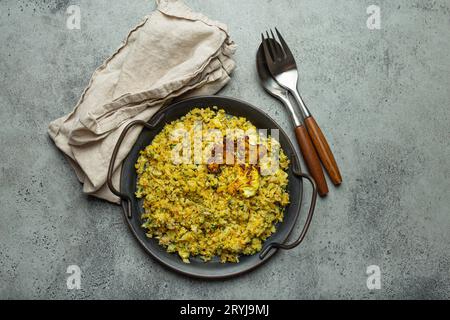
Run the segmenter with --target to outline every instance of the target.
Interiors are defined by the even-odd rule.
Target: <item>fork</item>
[[[326,196],[329,191],[320,160],[311,139],[303,122],[303,120],[297,106],[290,101],[289,93],[286,89],[281,87],[272,76],[267,68],[267,64],[264,53],[263,44],[261,44],[257,52],[256,63],[257,61],[257,70],[261,84],[266,91],[273,96],[281,101],[285,106],[294,125],[294,130],[299,147],[308,170],[310,174],[316,183],[318,192],[321,197]],[[277,42],[274,44],[280,46]]]
[[[329,175],[332,183],[339,186],[342,182],[342,178],[333,154],[325,137],[317,123],[306,106],[297,89],[298,81],[298,69],[293,55],[287,44],[281,35],[279,31],[275,28],[276,33],[278,37],[280,45],[275,45],[277,41],[273,31],[266,32],[266,38],[261,33],[263,46],[268,68],[271,74],[279,84],[281,86],[290,92],[298,104],[300,108],[301,115],[303,116],[305,125],[310,135],[321,161]],[[296,135],[300,134],[296,130]],[[269,39],[273,41],[265,41]]]

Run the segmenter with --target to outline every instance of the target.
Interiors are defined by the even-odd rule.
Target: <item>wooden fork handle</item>
[[[309,135],[304,125],[301,125],[297,127],[296,126],[295,131],[296,137],[302,154],[309,172],[315,181],[317,185],[317,189],[320,196],[323,197],[328,193],[328,188],[319,158]]]
[[[331,180],[335,185],[340,185],[342,182],[342,178],[338,167],[332,152],[326,139],[317,123],[314,118],[311,116],[304,120],[306,127],[316,149],[322,163],[328,173]]]

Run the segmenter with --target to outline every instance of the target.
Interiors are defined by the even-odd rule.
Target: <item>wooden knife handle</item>
[[[325,196],[328,192],[328,188],[322,168],[319,158],[306,128],[302,125],[295,128],[295,132],[298,143],[309,172],[315,181],[317,185],[318,192],[321,197]]]
[[[314,118],[311,116],[304,120],[306,127],[316,149],[322,163],[328,173],[333,184],[338,185],[342,184],[342,178],[338,167],[332,152],[326,139],[317,123]]]

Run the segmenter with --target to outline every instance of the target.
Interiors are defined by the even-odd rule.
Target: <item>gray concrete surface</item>
[[[450,104],[450,1],[406,0],[391,1],[383,0],[226,1],[186,0],[191,7],[228,24],[233,38],[239,46],[236,56],[238,66],[231,82],[221,94],[241,98],[261,107],[274,117],[288,130],[290,125],[280,105],[264,93],[257,83],[254,61],[260,31],[277,25],[292,46],[301,66],[300,87],[304,97],[329,139],[344,176],[344,185],[332,190],[328,198],[319,201],[311,229],[303,246],[288,252],[281,252],[262,268],[234,280],[211,282],[189,279],[164,269],[142,250],[124,224],[119,207],[85,196],[70,167],[46,134],[48,123],[72,109],[95,68],[118,47],[130,28],[155,7],[151,0],[121,1],[53,1],[1,0],[0,5],[0,167],[0,298],[66,298],[70,299],[103,298],[148,299],[179,298],[370,299],[446,299],[450,298],[450,217],[449,212]],[[72,264],[80,265],[82,271],[81,290],[67,290],[65,269]],[[381,7],[381,30],[371,30],[366,27],[366,7],[375,3]],[[81,30],[68,30],[66,8],[71,4],[81,5]],[[369,290],[366,285],[366,267],[377,264],[381,271],[381,290]]]

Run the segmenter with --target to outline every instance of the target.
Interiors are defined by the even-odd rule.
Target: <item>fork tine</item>
[[[281,35],[277,28],[275,28],[275,30],[277,34],[283,49],[284,53],[285,53],[285,57],[293,58],[293,55],[289,48],[289,47]]]
[[[270,52],[274,61],[277,60],[277,56],[276,54],[275,47],[272,40],[276,41],[275,40],[271,38],[268,32],[269,31],[266,31],[268,47],[270,48]]]
[[[275,58],[284,57],[284,53],[281,46],[279,45],[273,32],[271,28],[270,31],[272,38],[273,41],[270,41],[273,43],[274,51],[274,56],[277,57]]]
[[[268,40],[265,39],[263,33],[261,35],[262,39],[262,43],[263,47],[264,55],[267,63],[273,63],[273,60],[270,54],[269,49],[267,43]]]

